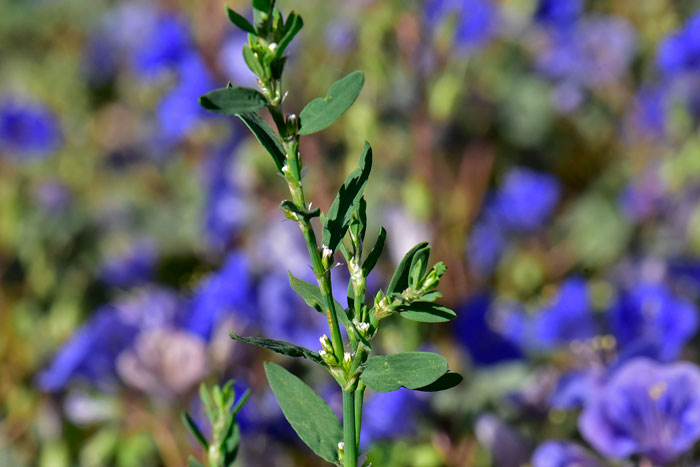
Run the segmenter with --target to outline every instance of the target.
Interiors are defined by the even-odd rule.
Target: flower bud
[[[323,350],[329,354],[333,356],[334,352],[333,346],[328,336],[324,334],[324,335],[319,338],[319,340]]]

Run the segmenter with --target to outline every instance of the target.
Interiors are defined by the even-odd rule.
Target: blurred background
[[[325,210],[368,139],[374,147],[374,169],[367,191],[371,239],[383,224],[388,230],[388,253],[373,274],[370,291],[385,286],[395,265],[413,244],[427,239],[433,246],[433,261],[444,260],[449,269],[442,284],[443,303],[457,310],[458,320],[434,327],[397,319],[386,320],[377,343],[379,352],[438,348],[466,378],[458,388],[433,395],[407,391],[367,395],[362,442],[375,466],[517,466],[529,463],[537,447],[551,438],[577,441],[590,456],[610,456],[580,425],[579,412],[609,373],[641,354],[662,364],[698,358],[696,305],[700,295],[700,139],[696,133],[700,107],[700,6],[699,0],[612,2],[601,0],[278,0],[278,7],[304,16],[304,28],[292,47],[286,73],[286,111],[297,112],[338,78],[355,69],[364,70],[367,84],[355,105],[330,129],[301,139],[307,198]],[[197,384],[232,379],[253,393],[240,418],[242,433],[241,465],[322,466],[286,424],[262,373],[263,360],[284,361],[339,410],[340,394],[322,371],[231,341],[226,334],[264,335],[317,349],[326,323],[288,287],[287,271],[308,279],[311,274],[302,236],[277,207],[288,195],[267,154],[236,120],[204,113],[196,97],[227,82],[256,86],[240,52],[247,37],[227,21],[223,0],[84,1],[0,0],[0,466],[181,466],[198,448],[178,419],[182,409],[202,416],[196,393]],[[337,267],[333,280],[342,299],[348,275]],[[245,1],[229,0],[229,7],[252,16]],[[683,459],[699,459],[686,446]]]

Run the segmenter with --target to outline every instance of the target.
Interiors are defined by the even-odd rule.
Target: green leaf
[[[237,457],[240,443],[240,430],[239,426],[236,422],[235,416],[229,415],[225,434],[220,447],[220,450],[223,456],[224,466],[231,466]]]
[[[271,127],[255,112],[249,112],[238,115],[239,117],[253,133],[256,138],[271,156],[279,172],[282,173],[282,167],[284,166],[286,158],[284,149],[282,145]]]
[[[194,457],[190,456],[188,460],[188,467],[206,467],[194,458]]]
[[[411,261],[411,266],[409,274],[409,282],[411,287],[419,289],[421,280],[425,275],[428,265],[430,253],[430,246],[428,245],[423,248],[417,250]]]
[[[324,302],[322,294],[319,287],[303,280],[296,278],[289,271],[289,277],[290,285],[297,294],[302,297],[307,304],[321,313],[324,313]],[[346,312],[340,303],[338,303],[334,298],[334,302],[336,314],[340,322],[347,327],[349,323]]]
[[[316,217],[320,216],[320,209],[318,208],[312,211],[308,211],[300,210],[292,201],[286,200],[281,203],[280,208],[284,211],[287,218],[297,221],[299,217],[309,220]]]
[[[320,131],[326,128],[336,121],[354,102],[358,96],[364,84],[364,74],[360,71],[355,71],[335,82],[329,89],[327,95],[323,98],[317,98],[308,103],[301,112],[299,116],[301,123],[299,134],[306,135]]]
[[[252,0],[252,4],[253,8],[259,11],[265,12],[269,12],[273,5],[273,2],[270,0]]]
[[[463,380],[462,375],[458,373],[450,371],[448,371],[434,382],[430,384],[416,389],[416,390],[426,392],[435,392],[450,389],[460,384]]]
[[[212,91],[200,97],[199,102],[202,107],[214,113],[229,115],[237,115],[248,112],[252,112],[267,106],[267,99],[259,92],[253,89],[241,87],[228,87]]]
[[[402,293],[409,285],[409,274],[413,259],[419,252],[429,247],[428,242],[421,242],[415,246],[410,250],[406,254],[397,267],[393,275],[387,290],[387,295],[390,295],[394,293]]]
[[[403,387],[410,389],[416,389],[429,385],[437,380],[448,371],[448,365],[446,359],[438,354],[426,352],[407,352],[384,356],[376,356],[368,359],[364,370],[361,375],[362,381],[375,392],[390,392]]]
[[[385,244],[386,236],[386,231],[384,227],[380,227],[380,231],[376,242],[374,246],[368,255],[364,262],[362,266],[364,276],[367,277],[370,273],[377,263],[382,253]]]
[[[196,423],[191,417],[188,413],[183,411],[181,415],[182,421],[187,429],[204,448],[208,450],[208,443],[205,437],[201,432],[198,427]]]
[[[258,59],[256,58],[255,54],[249,45],[245,44],[243,47],[243,56],[246,63],[252,72],[259,77],[262,77],[264,74],[264,70]]]
[[[322,241],[325,246],[334,251],[342,240],[352,219],[353,213],[357,208],[368,180],[372,164],[372,150],[369,143],[365,142],[358,166],[346,179],[335,198],[326,216],[321,217],[323,228]]]
[[[296,35],[303,27],[303,20],[298,14],[292,11],[289,15],[285,24],[283,37],[278,44],[275,53],[275,58],[277,59],[281,58],[287,47]]]
[[[228,17],[231,22],[236,26],[242,30],[251,34],[256,35],[256,31],[254,27],[247,19],[228,7],[226,7]]]
[[[429,323],[437,323],[450,321],[456,318],[456,313],[451,309],[432,302],[419,301],[398,308],[397,311],[400,316],[413,321]]]
[[[245,403],[246,403],[250,396],[250,390],[246,389],[242,396],[239,399],[232,408],[231,413],[235,416],[242,408]]]
[[[297,358],[302,357],[320,364],[325,366],[325,364],[319,354],[303,347],[286,342],[262,337],[247,337],[239,336],[231,331],[229,334],[232,339],[240,341],[245,343],[255,345],[270,350],[279,354]]]
[[[319,456],[329,462],[334,463],[338,462],[337,444],[343,440],[343,432],[340,423],[329,406],[307,385],[298,378],[280,366],[270,362],[265,362],[265,371],[270,385],[287,420],[302,440]]]

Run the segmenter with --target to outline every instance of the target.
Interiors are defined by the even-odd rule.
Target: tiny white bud
[[[277,43],[273,42],[268,45],[268,47],[271,52],[275,52],[275,51],[277,48]]]
[[[362,333],[365,334],[369,331],[369,323],[363,322],[357,325],[358,330]]]
[[[343,361],[344,365],[349,367],[352,363],[352,354],[348,352],[345,352]]]
[[[344,451],[344,441],[343,443],[342,441],[338,443],[338,448],[340,451]]]

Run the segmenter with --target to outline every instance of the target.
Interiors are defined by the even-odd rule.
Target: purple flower
[[[578,444],[566,441],[547,441],[539,446],[535,451],[532,458],[532,463],[533,467],[601,467],[604,465],[585,449]]]
[[[500,189],[496,194],[493,208],[495,214],[504,226],[515,231],[530,232],[540,228],[553,211],[559,199],[560,187],[558,181],[550,175],[523,168],[514,168],[509,171]]]
[[[683,73],[700,71],[700,13],[695,13],[688,21],[684,27],[668,36],[660,45],[657,60],[658,67],[662,72],[668,76],[675,76]]]
[[[175,144],[183,140],[196,125],[208,116],[198,103],[198,97],[212,89],[214,84],[209,71],[200,55],[192,53],[182,57],[175,67],[178,83],[162,98],[157,110],[157,118],[159,126],[159,142],[167,144]]]
[[[573,26],[578,20],[581,15],[583,8],[583,4],[582,0],[540,0],[535,11],[535,18],[539,23],[559,28],[567,28]]]
[[[606,376],[603,371],[589,370],[587,371],[572,371],[564,374],[559,378],[555,387],[549,398],[549,406],[559,410],[570,410],[579,409],[583,407],[592,395],[596,392]]]
[[[494,35],[498,20],[498,11],[492,0],[431,0],[426,5],[424,12],[427,24],[430,28],[434,28],[447,16],[456,15],[458,19],[455,32],[455,40],[454,47],[459,52],[468,52],[485,44]]]
[[[155,246],[152,241],[144,240],[138,240],[131,243],[127,248],[112,255],[106,258],[101,267],[100,276],[104,282],[112,286],[119,287],[129,287],[144,283],[150,280],[153,276],[158,256]]]
[[[403,388],[387,393],[367,393],[364,405],[361,432],[361,442],[364,447],[378,440],[409,436],[416,431],[416,418],[420,411],[421,402],[411,390]],[[402,422],[397,423],[398,419]]]
[[[232,138],[213,151],[205,162],[203,169],[203,180],[207,191],[204,225],[205,235],[209,245],[216,250],[224,250],[235,237],[239,229],[247,222],[250,209],[244,198],[244,194],[239,188],[232,176],[233,172],[231,164],[235,159],[235,152],[242,139],[242,133],[236,126]]]
[[[326,316],[308,307],[290,286],[287,272],[269,272],[260,281],[258,298],[259,306],[258,324],[262,327],[264,335],[276,339],[285,340],[312,349],[319,348],[318,340],[321,335],[328,333]]]
[[[636,347],[642,345],[646,347],[645,343],[653,344],[658,351],[656,358],[662,361],[674,360],[679,354],[687,341],[696,334],[698,323],[698,315],[696,307],[692,303],[675,296],[664,284],[656,283],[643,283],[635,286],[630,290],[622,291],[608,313],[610,327],[617,341],[619,348],[624,351],[626,347]]]
[[[654,167],[645,171],[637,178],[631,181],[623,191],[620,197],[619,203],[622,211],[631,221],[638,222],[643,221],[658,212],[663,205],[667,192],[667,188],[664,183],[657,167]]]
[[[634,130],[641,134],[659,136],[664,134],[666,130],[666,106],[667,90],[665,86],[643,86],[638,93],[635,104],[630,115],[630,122]]]
[[[518,466],[525,465],[529,457],[529,447],[527,442],[523,436],[497,416],[491,413],[487,413],[479,416],[475,423],[474,430],[479,443],[483,446],[490,452],[493,464],[500,466]]]
[[[29,160],[45,158],[58,149],[62,141],[61,132],[57,118],[49,109],[33,101],[10,97],[5,97],[0,100],[0,152],[16,162]]]
[[[562,345],[566,345],[575,340],[584,340],[596,336],[596,327],[594,319],[591,313],[586,282],[580,278],[570,278],[563,282],[553,303],[545,308],[536,316],[534,325],[535,337],[534,345],[541,348],[550,349]]]
[[[659,464],[667,463],[690,449],[700,437],[700,369],[691,363],[682,362],[664,365],[643,358],[630,361],[616,372],[586,406],[579,419],[579,428],[584,438],[603,455],[616,459],[622,459],[637,454]]]
[[[63,389],[72,379],[83,379],[103,387],[111,386],[116,382],[115,363],[117,357],[122,350],[130,345],[139,329],[133,324],[124,322],[120,317],[116,309],[110,306],[103,306],[97,310],[91,319],[79,329],[59,351],[47,369],[39,373],[37,380],[39,387],[45,391],[57,391]]]
[[[242,319],[249,322],[255,319],[254,311],[251,273],[248,258],[242,252],[232,252],[226,259],[221,269],[203,281],[198,287],[192,300],[191,311],[184,325],[189,332],[208,340],[216,326],[227,316],[233,314]]]
[[[473,227],[469,236],[467,248],[468,252],[468,263],[479,272],[487,274],[496,267],[507,244],[507,239],[502,227],[498,222],[487,218],[479,222]]]
[[[328,24],[325,29],[324,36],[325,41],[331,51],[337,54],[342,54],[347,52],[355,45],[357,38],[357,33],[354,23],[346,19],[338,19]]]
[[[83,380],[103,388],[113,386],[118,380],[116,372],[116,360],[121,353],[131,345],[138,334],[165,328],[176,328],[181,325],[185,309],[182,302],[175,293],[167,289],[149,287],[138,291],[117,302],[99,307],[90,318],[68,341],[59,351],[48,368],[38,375],[38,384],[45,391],[58,391],[74,380]]]
[[[624,74],[630,64],[636,50],[636,41],[633,28],[623,19],[614,17],[587,17],[577,23],[571,31],[551,31],[548,43],[540,53],[538,60],[538,68],[550,78],[567,81],[590,88],[614,82]]]
[[[147,78],[175,66],[189,54],[191,49],[191,41],[188,29],[181,19],[170,13],[159,13],[150,25],[149,29],[145,32],[145,36],[140,44],[136,44],[132,51],[132,61],[134,68],[139,75]]]
[[[470,299],[458,309],[454,328],[459,339],[468,351],[471,358],[476,365],[491,365],[503,362],[522,358],[522,353],[518,346],[497,330],[490,311],[492,300],[489,294],[480,294]]]
[[[55,215],[61,213],[67,209],[71,202],[72,198],[71,192],[65,184],[57,180],[45,180],[36,188],[35,197],[37,203],[46,213]]]

